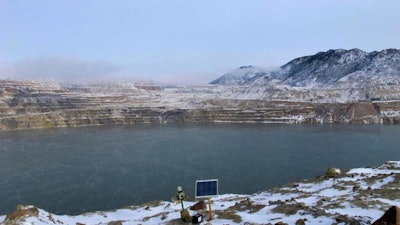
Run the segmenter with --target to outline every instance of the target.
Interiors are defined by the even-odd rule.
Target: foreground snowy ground
[[[351,170],[334,177],[322,177],[289,184],[285,186],[276,188],[250,195],[228,194],[223,194],[212,199],[213,220],[207,221],[209,217],[208,210],[199,211],[204,215],[204,224],[220,225],[225,224],[275,224],[279,222],[298,225],[305,224],[370,224],[379,218],[391,205],[400,206],[400,162],[392,161],[375,168],[359,168]],[[39,208],[38,213],[11,220],[6,220],[6,215],[0,216],[0,224],[88,224],[125,224],[188,224],[180,220],[181,205],[166,201],[158,201],[137,206],[133,206],[113,211],[88,213],[78,216],[56,215]],[[195,201],[184,201],[184,207],[188,208],[196,203]],[[193,216],[197,211],[188,210]],[[29,208],[34,206],[25,206]]]

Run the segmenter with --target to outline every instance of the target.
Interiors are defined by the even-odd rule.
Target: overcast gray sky
[[[400,47],[400,1],[396,0],[255,0],[144,0],[140,1],[112,0],[87,0],[81,1],[59,0],[0,0],[0,78],[23,78],[72,80],[137,79],[152,80],[161,82],[202,84],[210,81],[242,65],[280,66],[297,57],[314,54],[320,51],[341,48],[345,49],[358,48],[367,52]]]

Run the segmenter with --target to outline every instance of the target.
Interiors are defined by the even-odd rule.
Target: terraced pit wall
[[[186,98],[184,94],[170,94],[158,91],[150,92],[133,88],[127,89],[110,88],[102,89],[71,89],[31,82],[0,81],[0,130],[67,127],[124,124],[138,124],[151,123],[155,124],[174,123],[278,123],[301,124],[349,123],[366,124],[398,124],[400,120],[400,101],[353,102],[349,103],[328,103],[300,102],[285,100],[262,100],[217,98],[212,94],[208,97],[194,98],[197,94],[193,94]]]
[[[253,107],[241,108],[237,108],[222,106],[216,106],[204,108],[190,109],[183,109],[160,107],[114,107],[74,109],[61,109],[53,110],[48,108],[46,109],[40,107],[34,112],[31,107],[29,112],[17,112],[23,109],[16,110],[16,113],[9,114],[0,118],[0,129],[4,130],[42,128],[71,127],[102,125],[127,124],[140,124],[151,123],[155,124],[174,123],[280,123],[306,124],[339,123],[376,124],[380,123],[387,124],[398,124],[400,120],[398,115],[393,112],[400,110],[400,103],[362,103],[340,104],[318,104],[302,103],[280,102],[266,102],[270,107],[258,108]]]

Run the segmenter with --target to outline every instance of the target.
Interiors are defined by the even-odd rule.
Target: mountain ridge
[[[342,49],[333,49],[323,52],[319,52],[313,55],[296,58],[292,60],[275,70],[270,71],[265,70],[261,67],[252,67],[252,71],[245,67],[240,67],[229,73],[223,75],[210,83],[216,85],[247,85],[252,86],[275,85],[284,85],[296,87],[330,88],[367,87],[377,85],[391,85],[400,83],[400,50],[396,49],[387,49],[380,51],[375,51],[368,53],[356,48],[348,50]],[[257,72],[251,73],[253,70]]]

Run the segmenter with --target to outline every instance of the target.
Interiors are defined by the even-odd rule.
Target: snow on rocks
[[[400,206],[400,194],[398,185],[400,181],[400,162],[390,161],[378,167],[372,168],[355,168],[334,177],[321,176],[314,179],[292,183],[250,195],[234,194],[222,194],[212,199],[213,220],[206,221],[209,217],[208,209],[199,211],[204,217],[204,224],[220,225],[225,224],[304,224],[308,225],[315,224],[370,224],[377,220],[392,206]],[[16,211],[6,215],[0,216],[0,225],[17,224],[35,224],[39,225],[56,224],[127,224],[187,224],[180,219],[181,205],[166,201],[156,201],[137,206],[131,206],[113,211],[98,211],[75,216],[65,215],[56,215],[33,206],[24,207],[24,210],[34,208],[33,213],[10,219],[10,214],[16,215]],[[183,201],[184,207],[189,210],[190,215],[194,215],[198,212],[188,209],[197,201]]]

